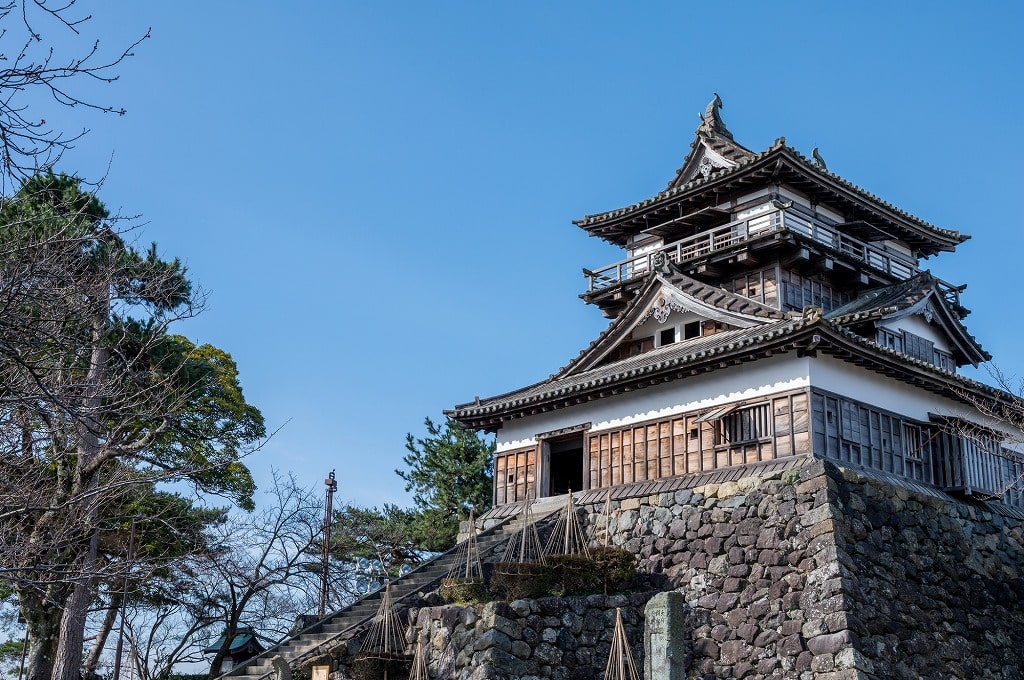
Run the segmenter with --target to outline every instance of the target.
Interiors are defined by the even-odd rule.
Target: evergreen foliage
[[[406,446],[408,453],[402,458],[409,469],[395,471],[406,483],[406,491],[413,491],[415,507],[422,515],[425,523],[434,528],[432,535],[423,536],[421,545],[428,550],[446,549],[455,543],[459,520],[467,518],[471,507],[479,515],[491,508],[493,469],[493,457],[496,447],[494,439],[488,442],[474,431],[462,429],[455,420],[447,416],[442,428],[428,417],[425,421],[428,437],[419,438],[407,433]]]
[[[16,195],[0,201],[0,440],[0,574],[16,591],[31,637],[28,680],[77,677],[81,666],[85,617],[97,596],[110,605],[129,572],[155,573],[167,561],[201,545],[200,528],[217,518],[193,507],[189,500],[157,490],[159,483],[183,481],[199,491],[218,494],[251,509],[254,483],[240,459],[265,432],[261,413],[245,402],[231,355],[208,345],[198,346],[168,330],[173,321],[194,315],[203,303],[180,261],[161,259],[154,246],[137,250],[100,201],[73,177],[46,172],[26,179]],[[132,517],[140,517],[137,558],[131,565],[124,558]]]
[[[427,436],[419,439],[408,433],[406,440],[407,453],[403,459],[409,469],[395,471],[406,483],[406,490],[414,493],[414,505],[411,509],[388,504],[379,509],[347,505],[335,511],[332,538],[332,553],[337,560],[344,562],[367,560],[392,577],[420,563],[427,553],[443,552],[455,545],[460,521],[468,517],[471,507],[479,514],[490,508],[492,493],[493,456],[496,444],[470,431],[460,429],[456,421],[446,417],[443,427],[426,417]]]

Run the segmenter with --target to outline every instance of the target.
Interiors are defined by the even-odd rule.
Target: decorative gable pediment
[[[684,162],[683,166],[678,170],[676,176],[670,184],[670,187],[685,184],[696,178],[706,179],[714,172],[720,169],[728,169],[738,166],[735,161],[730,160],[713,148],[705,137],[698,135],[690,154]]]
[[[644,287],[625,309],[594,342],[556,376],[564,376],[579,373],[619,356],[621,349],[635,342],[634,332],[652,319],[658,324],[668,323],[673,313],[691,313],[699,321],[717,323],[716,329],[743,329],[794,316],[717,287],[695,280],[669,265],[664,273],[652,273]]]
[[[747,328],[765,322],[765,318],[750,314],[725,310],[685,292],[681,291],[662,279],[662,285],[654,300],[648,304],[645,310],[633,325],[634,329],[652,317],[659,323],[667,322],[672,312],[692,312],[703,319],[715,321],[738,328]]]
[[[939,286],[939,282],[929,272],[922,272],[911,279],[866,293],[851,303],[832,312],[829,316],[840,325],[862,328],[860,334],[884,330],[898,334],[905,333],[911,336],[901,350],[907,353],[905,345],[922,340],[940,345],[957,359],[958,364],[966,363],[977,364],[989,360],[990,356],[967,330],[958,314],[947,300]],[[897,341],[880,338],[881,344],[897,350]]]

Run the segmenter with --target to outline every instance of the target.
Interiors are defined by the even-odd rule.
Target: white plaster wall
[[[840,213],[832,209],[822,205],[818,205],[816,208],[817,213],[826,217],[838,223],[844,222],[845,220],[844,216]]]
[[[933,342],[938,349],[949,352],[950,350],[950,344],[946,336],[938,329],[927,322],[922,315],[914,314],[906,317],[881,323],[880,325],[886,328],[893,329],[904,330]]]
[[[741,211],[736,215],[734,219],[739,220],[747,219],[754,216],[767,212],[773,209],[773,205],[769,202],[767,202]]]
[[[887,240],[883,244],[889,249],[904,254],[911,258],[915,257],[913,251],[903,241]]]
[[[1006,432],[1006,427],[966,405],[828,356],[802,358],[787,354],[643,389],[508,422],[497,432],[498,452],[534,445],[536,434],[591,422],[591,432],[614,429],[631,424],[810,386],[843,396],[920,421],[927,421],[929,413],[958,417]]]
[[[772,192],[772,187],[767,187],[751,193],[743,195],[733,201],[721,203],[717,206],[720,209],[727,210],[731,210],[732,206],[742,204],[764,196],[769,196]]]
[[[805,194],[789,186],[783,186],[779,188],[779,193],[782,198],[786,200],[791,200],[798,205],[810,209],[811,205],[810,201]]]
[[[628,254],[627,257],[636,257],[647,254],[661,248],[664,244],[662,238],[657,238],[650,241],[642,241],[639,245],[635,243],[629,244],[626,250]]]
[[[824,390],[917,420],[927,421],[929,413],[958,417],[996,429],[1006,431],[1005,426],[985,416],[966,404],[941,397],[933,393],[831,357],[820,355],[810,361],[810,378],[812,387]]]
[[[677,338],[682,338],[682,326],[693,321],[703,320],[706,317],[702,317],[693,312],[688,311],[682,312],[676,311],[672,311],[665,323],[659,323],[653,316],[648,319],[642,324],[636,327],[631,334],[632,339],[640,339],[654,335],[656,344],[659,340],[659,335],[661,330],[677,327]]]
[[[828,218],[838,223],[845,221],[845,217],[834,209],[818,204],[812,207],[811,201],[801,192],[789,186],[782,186],[779,191],[780,196],[786,200],[791,200],[795,203],[805,208],[815,210],[818,214]]]
[[[787,354],[724,369],[586,403],[508,422],[497,432],[498,452],[536,444],[535,434],[591,422],[591,432],[622,427],[632,423],[645,421],[789,390],[804,388],[809,384],[809,359]]]

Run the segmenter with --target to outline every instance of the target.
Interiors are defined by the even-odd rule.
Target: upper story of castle
[[[606,329],[572,360],[543,381],[446,411],[465,427],[498,432],[495,502],[501,504],[583,488],[598,488],[810,454],[877,469],[943,488],[1002,497],[1024,506],[1024,458],[1003,444],[1018,436],[993,415],[1017,398],[958,374],[958,367],[991,358],[965,327],[960,287],[948,284],[920,267],[922,259],[954,248],[969,237],[931,225],[829,172],[816,149],[809,160],[780,140],[759,154],[736,143],[720,117],[721,100],[716,96],[705,113],[683,164],[664,191],[640,203],[576,221],[585,231],[625,249],[625,259],[584,273],[590,285],[582,297],[612,319]]]
[[[780,139],[758,154],[735,141],[721,117],[722,102],[717,94],[704,113],[687,156],[665,190],[648,199],[627,207],[587,216],[574,222],[588,233],[626,250],[622,260],[584,271],[588,284],[582,299],[598,306],[609,319],[619,315],[639,292],[648,274],[669,264],[686,275],[782,311],[799,311],[808,306],[820,307],[827,313],[853,301],[864,291],[908,281],[921,273],[921,260],[943,251],[951,251],[970,236],[935,226],[879,198],[829,171],[816,148],[809,160]],[[960,319],[967,315],[958,296],[963,289],[935,279],[936,287]]]

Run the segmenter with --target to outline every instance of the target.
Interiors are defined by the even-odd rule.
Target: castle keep
[[[449,413],[466,427],[497,433],[493,509],[482,519],[487,527],[514,515],[525,502],[575,491],[591,529],[638,555],[641,571],[663,578],[664,589],[682,595],[685,622],[669,642],[672,661],[652,678],[1024,678],[1024,529],[1018,398],[960,375],[957,368],[991,359],[965,326],[964,285],[942,281],[922,266],[925,258],[953,250],[969,236],[932,225],[830,172],[816,148],[809,159],[780,140],[758,153],[737,142],[722,120],[718,95],[706,109],[684,162],[663,191],[642,202],[575,221],[587,233],[625,249],[623,260],[584,271],[588,286],[581,297],[611,320],[606,330],[555,374],[540,383],[458,406]],[[575,611],[606,603],[541,602],[544,625],[515,607],[497,618],[511,645],[479,645],[481,632],[437,625],[463,644],[463,665],[451,678],[595,677],[601,667],[590,659],[586,626],[574,627]],[[515,649],[549,624],[560,649]]]
[[[385,601],[394,602],[409,626],[408,644],[416,643],[416,678],[472,680],[590,680],[603,677],[616,620],[648,680],[794,678],[800,680],[1024,679],[1024,458],[1020,452],[1021,399],[958,374],[958,368],[991,358],[965,326],[964,286],[939,280],[921,265],[925,258],[957,248],[968,236],[931,225],[830,172],[816,149],[808,160],[780,139],[759,154],[738,143],[724,124],[717,95],[705,112],[685,160],[664,191],[633,206],[581,218],[578,227],[626,250],[620,261],[584,272],[588,285],[581,297],[611,320],[606,330],[556,374],[537,384],[458,406],[448,413],[465,427],[497,433],[493,508],[480,518],[479,556],[496,574],[513,546],[555,508],[575,509],[585,534],[636,565],[641,575],[627,593],[495,600],[466,606],[445,604],[437,588],[470,555],[467,542],[315,624],[229,672],[234,680],[287,680],[291,668],[308,677],[352,678]]]
[[[1022,456],[1006,447],[1006,426],[996,417],[1009,395],[959,375],[956,368],[991,358],[963,324],[968,312],[959,298],[964,286],[941,281],[921,266],[925,258],[954,249],[969,236],[932,225],[830,172],[815,148],[810,161],[780,139],[758,154],[737,143],[721,119],[718,95],[705,112],[686,159],[662,193],[628,207],[588,216],[575,223],[588,233],[625,249],[625,259],[585,272],[588,284],[582,298],[613,319],[605,331],[568,364],[544,382],[456,407],[451,414],[465,426],[498,434],[494,499],[496,506],[538,497],[645,482],[797,456],[813,456],[882,472],[964,496],[1000,499],[1021,506]]]

